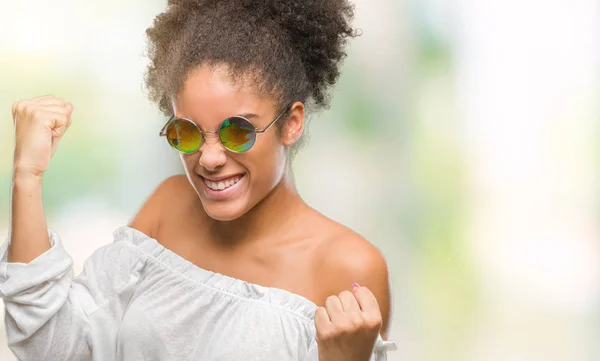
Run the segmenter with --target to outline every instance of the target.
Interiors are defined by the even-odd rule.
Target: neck
[[[246,244],[263,240],[273,239],[273,236],[282,234],[281,231],[294,222],[301,209],[306,206],[296,189],[291,172],[288,167],[279,183],[274,188],[265,198],[244,215],[232,221],[224,221],[210,220],[210,232],[212,236],[219,244],[232,246],[237,245]]]

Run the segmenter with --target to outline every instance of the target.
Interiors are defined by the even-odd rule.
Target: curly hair
[[[251,79],[259,93],[271,95],[280,104],[298,100],[309,104],[318,110],[329,106],[329,89],[337,80],[340,74],[339,65],[346,55],[345,46],[348,38],[357,36],[351,25],[354,14],[353,5],[346,0],[169,0],[167,10],[156,17],[151,27],[147,29],[149,65],[145,75],[145,81],[150,100],[157,104],[163,113],[171,115],[171,99],[182,90],[186,77],[200,65],[213,66],[224,65],[232,80]]]

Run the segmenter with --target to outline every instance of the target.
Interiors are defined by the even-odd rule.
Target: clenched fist
[[[319,355],[319,361],[369,361],[382,325],[382,317],[377,300],[371,291],[366,287],[361,287],[354,284],[351,291],[344,291],[337,296],[328,296],[324,307],[319,307],[316,312],[315,317]]]
[[[23,100],[13,104],[12,113],[15,126],[15,138],[14,167],[16,171],[41,177],[48,167],[52,156],[55,152],[59,142],[71,123],[72,104],[53,96],[46,96],[27,100]]]

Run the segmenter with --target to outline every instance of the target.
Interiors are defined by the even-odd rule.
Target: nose
[[[212,172],[217,170],[223,166],[226,162],[226,158],[225,150],[220,141],[218,135],[214,134],[205,134],[204,136],[205,140],[199,150],[200,154],[199,160],[199,164],[208,171]]]

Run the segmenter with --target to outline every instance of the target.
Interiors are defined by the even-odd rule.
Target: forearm
[[[37,176],[15,169],[13,173],[12,182],[11,212],[10,225],[11,229],[8,250],[8,261],[13,262],[28,263],[46,251],[51,247],[47,231],[47,225],[42,200],[42,176]]]

